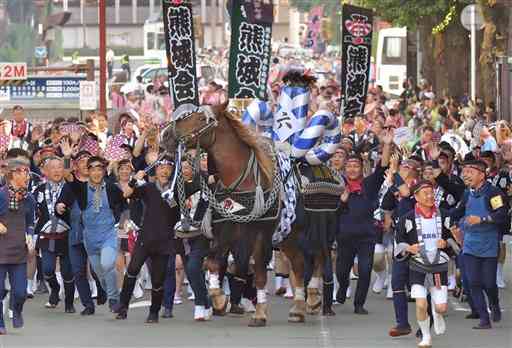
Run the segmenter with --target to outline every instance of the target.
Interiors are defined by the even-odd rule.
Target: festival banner
[[[184,104],[190,104],[199,105],[198,90],[198,83],[196,73],[195,39],[194,34],[192,5],[189,3],[181,2],[174,0],[163,0],[163,15],[167,57],[168,59],[168,76],[174,107],[175,109]]]
[[[229,98],[245,99],[246,98],[258,98],[262,100],[267,100],[267,82],[270,70],[271,44],[273,13],[273,6],[271,1],[267,0],[233,0],[231,11],[231,27],[232,29],[230,51],[229,80]]]
[[[357,114],[363,113],[365,104],[369,81],[371,51],[371,47],[373,28],[373,15],[372,10],[348,5],[343,5],[342,12],[342,67],[341,78],[343,98],[342,105],[343,117],[353,116]]]
[[[321,27],[321,22],[323,15],[323,6],[314,6],[309,12],[308,17],[309,17],[307,30],[304,44],[305,48],[316,48],[317,42]]]

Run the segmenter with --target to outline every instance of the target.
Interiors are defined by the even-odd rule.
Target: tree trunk
[[[467,33],[460,23],[456,22],[448,26],[445,31],[434,36],[434,56],[435,82],[434,87],[435,91],[438,96],[448,96],[459,97],[468,91],[468,73],[469,69],[468,62],[470,47],[467,38]]]
[[[422,50],[422,60],[421,73],[424,79],[425,79],[432,84],[435,85],[435,71],[434,48],[434,41],[432,33],[433,22],[430,20],[424,20],[420,26],[417,27],[420,32],[420,41],[423,45]]]
[[[479,4],[481,7],[484,20],[483,38],[482,38],[479,61],[480,65],[480,79],[481,83],[480,85],[481,95],[486,103],[496,100],[496,90],[495,81],[496,77],[495,66],[495,54],[494,50],[496,41],[496,36],[497,28],[494,19],[494,9],[487,5],[487,0],[479,0]]]

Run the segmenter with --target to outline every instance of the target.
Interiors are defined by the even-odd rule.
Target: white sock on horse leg
[[[312,277],[308,285],[308,288],[314,288],[318,289],[320,285],[320,281],[321,281],[320,277]]]
[[[220,288],[220,284],[219,275],[218,273],[210,273],[209,280],[209,288],[212,289],[218,289]]]
[[[296,287],[295,289],[295,293],[294,300],[299,301],[304,301],[305,299],[305,289],[302,287]]]
[[[262,304],[267,302],[266,291],[265,289],[257,289],[257,302],[258,304]]]

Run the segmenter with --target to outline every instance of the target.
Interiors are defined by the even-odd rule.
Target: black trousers
[[[137,277],[144,263],[149,259],[151,262],[151,271],[152,293],[150,311],[152,313],[158,313],[162,305],[164,289],[163,286],[165,278],[169,255],[156,254],[151,252],[146,246],[137,243],[134,249],[132,257],[128,266],[126,274],[123,283],[123,288],[120,295],[120,302],[123,307],[128,308],[129,304],[136,282]]]
[[[338,240],[338,251],[336,267],[336,273],[339,284],[338,298],[345,299],[346,297],[346,291],[349,285],[350,279],[350,271],[353,265],[354,256],[358,255],[358,262],[359,278],[357,283],[357,287],[354,299],[354,306],[359,307],[365,304],[369,288],[374,254],[375,243],[367,241],[347,240]]]

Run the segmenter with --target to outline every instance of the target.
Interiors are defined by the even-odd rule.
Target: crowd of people
[[[45,125],[31,123],[19,104],[0,125],[0,151],[2,155],[2,185],[0,189],[0,300],[0,334],[7,334],[4,312],[9,312],[14,328],[24,327],[23,308],[25,300],[48,294],[47,310],[56,310],[63,299],[65,313],[75,313],[75,293],[80,297],[82,315],[94,315],[96,305],[107,304],[118,319],[126,319],[131,298],[143,296],[144,289],[151,289],[151,303],[147,323],[173,317],[173,305],[182,303],[185,279],[189,296],[195,303],[193,318],[198,321],[210,320],[213,313],[203,266],[211,241],[200,233],[185,239],[175,230],[181,218],[178,203],[169,203],[161,196],[169,187],[175,158],[162,156],[160,126],[171,119],[172,110],[167,87],[158,80],[150,87],[134,86],[115,93],[116,114],[109,118],[103,113],[91,113],[85,120],[57,118]],[[502,239],[510,232],[510,200],[512,196],[512,131],[507,121],[496,121],[494,105],[445,96],[437,97],[427,82],[408,81],[399,99],[389,100],[378,85],[370,88],[364,113],[341,119],[342,140],[328,165],[346,187],[340,198],[338,230],[332,252],[331,282],[324,283],[323,315],[335,315],[333,304],[344,304],[352,295],[350,279],[358,278],[354,299],[355,314],[367,315],[366,301],[370,286],[376,294],[386,289],[386,297],[392,300],[397,324],[388,332],[391,337],[411,334],[407,308],[409,298],[415,299],[420,347],[431,347],[430,324],[438,335],[446,330],[443,315],[447,310],[448,294],[467,300],[471,310],[468,319],[480,319],[474,329],[490,329],[492,321],[501,320],[498,288],[504,288],[505,244]],[[340,87],[335,78],[336,66],[331,63],[329,76],[310,88],[309,115],[323,107],[339,116]],[[250,310],[257,294],[253,286],[242,286],[227,267],[225,278],[217,280],[231,296],[230,313],[241,314]],[[270,267],[275,271],[275,295],[292,298],[289,261],[276,250]],[[202,91],[201,101],[205,104],[221,104],[227,101],[225,86],[210,80]],[[187,180],[188,206],[197,207],[200,197],[191,164],[185,161],[180,169]],[[281,90],[284,61],[276,60],[269,85],[275,107]],[[405,127],[410,131],[406,141],[393,143],[392,133]],[[200,171],[208,176],[207,156],[201,153]]]

